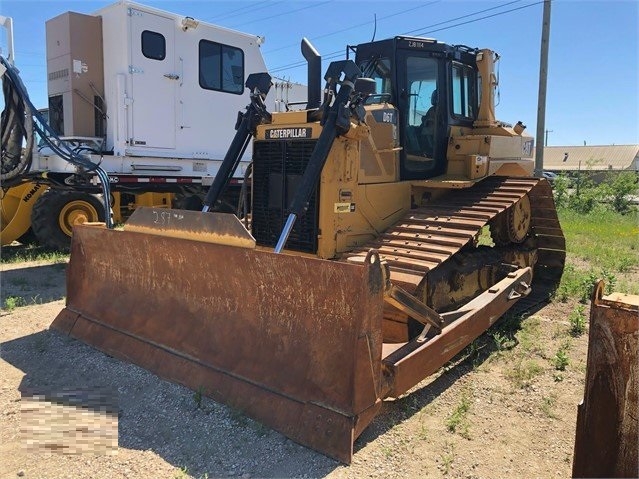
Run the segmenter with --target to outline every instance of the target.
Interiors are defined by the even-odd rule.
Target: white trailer
[[[249,97],[244,82],[248,74],[267,71],[260,49],[262,38],[126,1],[120,1],[89,16],[68,12],[47,22],[47,68],[49,92],[49,107],[52,125],[64,137],[94,138],[94,142],[102,142],[102,166],[112,177],[112,182],[127,181],[134,178],[172,177],[207,182],[214,176],[234,133],[234,116],[248,105]],[[55,170],[63,167],[55,162],[55,158],[44,158],[43,168]],[[244,157],[247,161],[251,155],[248,150]]]
[[[114,214],[119,217],[118,205],[137,204],[140,193],[173,193],[180,208],[199,208],[206,189],[212,182],[235,133],[235,117],[251,102],[244,84],[249,74],[268,71],[260,50],[264,38],[210,24],[191,17],[167,12],[125,0],[121,0],[90,15],[67,12],[46,22],[47,54],[47,72],[49,123],[62,139],[75,146],[86,158],[106,171],[114,196]],[[99,201],[91,194],[99,191],[99,177],[69,163],[46,147],[34,154],[30,170],[31,178],[45,177],[51,187],[45,195],[41,187],[22,202],[32,204],[31,226],[40,243],[58,247],[67,242],[74,223],[102,220]],[[266,106],[272,111],[283,111],[289,102],[304,102],[308,93],[305,86],[276,79]],[[227,201],[236,200],[252,152],[249,145],[229,186]],[[35,185],[22,188],[26,196]],[[3,245],[8,240],[3,223]],[[74,188],[71,193],[55,186]],[[132,195],[121,199],[122,192]],[[21,225],[30,224],[22,217]]]

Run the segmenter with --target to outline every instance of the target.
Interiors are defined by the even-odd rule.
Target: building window
[[[237,48],[205,40],[201,40],[199,44],[199,82],[201,87],[205,89],[220,91],[237,94],[242,94],[244,89],[244,58],[243,51]]]
[[[472,80],[474,76],[472,70],[469,66],[460,64],[453,64],[453,80],[452,84],[453,104],[453,115],[470,118],[474,118],[477,113],[475,87]]]
[[[142,52],[144,56],[150,59],[162,61],[166,56],[166,42],[164,37],[162,34],[155,32],[146,30],[141,33],[141,40]]]

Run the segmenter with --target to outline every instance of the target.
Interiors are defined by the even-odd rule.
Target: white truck
[[[111,200],[114,218],[121,219],[121,210],[141,205],[178,203],[181,208],[199,209],[206,189],[212,182],[235,132],[233,118],[251,102],[244,84],[248,74],[268,71],[260,50],[263,38],[203,22],[188,16],[174,14],[128,1],[120,1],[89,15],[69,11],[46,22],[48,105],[49,124],[62,139],[107,173],[113,196]],[[2,245],[20,237],[31,227],[39,243],[45,246],[64,249],[68,245],[73,223],[104,220],[99,197],[99,177],[68,162],[44,146],[33,157],[28,176],[31,182],[5,191],[2,200]],[[306,86],[277,80],[274,97],[267,98],[268,109],[281,111],[288,102],[303,102],[307,96]],[[224,201],[235,205],[246,168],[252,156],[249,144]]]

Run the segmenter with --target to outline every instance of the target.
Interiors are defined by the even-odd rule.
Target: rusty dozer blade
[[[205,242],[210,243],[250,248],[255,248],[256,241],[235,215],[222,213],[212,214],[202,214],[201,212],[185,210],[171,210],[142,207],[136,209],[125,224],[124,229],[129,231]]]
[[[440,314],[412,300],[390,282],[388,268],[374,249],[359,263],[337,262],[251,247],[251,236],[235,216],[148,208],[136,210],[123,232],[94,225],[80,225],[74,230],[67,276],[67,304],[51,326],[118,358],[135,363],[167,379],[187,386],[239,410],[298,442],[345,463],[351,462],[354,441],[379,412],[383,398],[400,396],[451,359],[529,291],[533,271],[528,267],[518,269],[457,310]],[[423,334],[403,344],[384,344],[382,329],[384,301],[412,312],[422,322],[433,327],[434,334]],[[208,243],[205,239],[222,238],[227,244]]]
[[[162,226],[157,234],[110,230],[90,225],[74,230],[67,280],[67,305],[51,326],[114,356],[139,365],[163,377],[196,390],[202,388],[206,394],[237,409],[301,443],[344,462],[350,463],[354,439],[379,410],[382,344],[381,328],[383,297],[382,270],[376,253],[362,266],[171,237],[163,234],[169,229]],[[171,214],[189,213],[172,209]]]

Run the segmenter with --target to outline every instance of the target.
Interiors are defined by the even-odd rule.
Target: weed
[[[201,407],[202,400],[204,393],[205,395],[205,390],[203,386],[199,386],[197,390],[195,391],[193,395],[193,399],[196,405],[196,409],[202,408]]]
[[[538,343],[541,336],[541,323],[539,317],[531,316],[525,320],[522,324],[521,330],[516,334],[521,348],[524,352],[528,352],[540,355],[543,353],[541,344]]]
[[[564,348],[561,346],[552,359],[552,363],[557,371],[564,371],[569,363],[569,359]]]
[[[512,349],[516,344],[516,342],[513,337],[509,334],[496,331],[492,336],[495,346],[499,354],[503,351]]]
[[[420,425],[420,429],[418,433],[418,437],[423,441],[426,441],[428,438],[428,430],[424,422],[423,421]]]
[[[231,419],[231,420],[241,427],[246,427],[249,423],[249,418],[245,415],[243,410],[238,408],[231,408],[231,413],[230,411]]]
[[[548,397],[542,397],[542,401],[540,407],[546,416],[552,419],[557,419],[558,417],[554,412],[553,408],[556,402],[556,396],[552,395]]]
[[[395,447],[387,445],[383,445],[381,450],[385,457],[388,459],[392,458],[396,452],[396,451]]]
[[[604,268],[601,273],[600,278],[604,280],[605,288],[605,294],[610,294],[615,290],[617,283],[617,279],[615,275]]]
[[[5,299],[4,304],[4,308],[8,311],[12,311],[16,308],[19,307],[24,306],[27,304],[23,297],[17,296],[9,296]]]
[[[587,320],[585,314],[585,305],[577,305],[570,314],[568,320],[570,325],[569,332],[571,336],[576,337],[581,336],[585,332]]]
[[[460,402],[447,419],[445,424],[448,430],[454,433],[456,432],[466,439],[470,439],[469,430],[469,423],[467,415],[471,405],[471,401],[466,391],[463,391]]]
[[[185,466],[183,466],[179,468],[179,469],[175,474],[174,479],[184,479],[190,477],[188,473],[188,468]]]
[[[517,363],[514,368],[507,372],[507,377],[518,387],[523,389],[531,385],[533,379],[543,372],[543,368],[533,360],[526,360],[520,359]]]
[[[512,337],[515,333],[521,329],[524,316],[515,314],[506,313],[494,326],[496,330],[502,334]]]
[[[454,453],[454,444],[446,442],[445,446],[445,450],[440,456],[442,463],[442,471],[443,475],[449,474],[451,468],[455,458]]]

